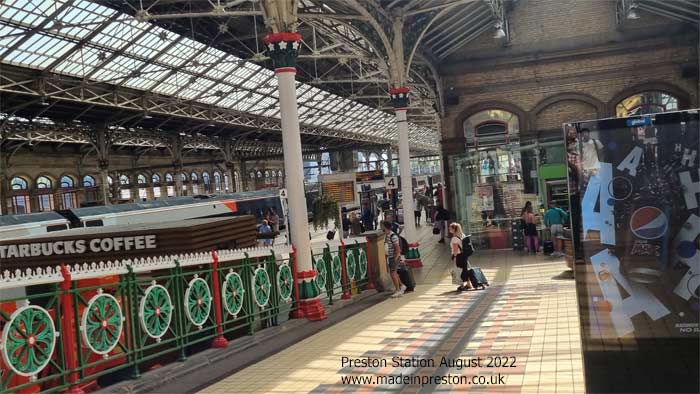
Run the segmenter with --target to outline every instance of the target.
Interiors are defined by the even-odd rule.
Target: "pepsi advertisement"
[[[700,338],[700,292],[700,173],[700,133],[697,110],[681,111],[565,124],[573,226],[577,261],[575,272],[582,331],[584,341],[654,338]]]

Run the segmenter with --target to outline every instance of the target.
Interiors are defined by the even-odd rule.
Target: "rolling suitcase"
[[[397,272],[399,276],[401,283],[407,287],[406,292],[410,292],[414,291],[415,287],[415,280],[410,266],[406,264],[403,264],[398,267]]]
[[[546,255],[551,255],[554,251],[554,245],[552,241],[544,241],[543,244],[543,253]]]
[[[482,271],[479,267],[473,267],[469,269],[469,280],[473,288],[477,288],[480,287],[484,288],[490,284]]]

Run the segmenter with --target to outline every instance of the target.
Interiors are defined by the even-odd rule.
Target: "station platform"
[[[420,228],[422,268],[414,270],[418,284],[415,292],[376,304],[267,358],[201,390],[206,394],[241,393],[274,393],[405,392],[577,393],[585,391],[574,279],[563,259],[544,256],[531,256],[511,251],[478,251],[471,259],[472,265],[481,267],[491,282],[490,288],[458,293],[451,282],[449,244],[439,244],[427,225]],[[471,360],[478,365],[463,368],[440,365],[443,357],[447,360]],[[387,377],[400,375],[404,382],[399,384]],[[428,376],[447,377],[425,383]],[[476,375],[485,380],[473,381]],[[433,359],[433,365],[427,365],[429,359]],[[487,365],[491,357],[492,367]]]

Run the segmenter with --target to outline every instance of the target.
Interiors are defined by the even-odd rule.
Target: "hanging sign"
[[[398,177],[392,176],[394,177],[386,177],[384,178],[385,182],[385,188],[388,190],[393,190],[398,188]]]
[[[378,180],[380,181],[384,179],[384,175],[382,170],[374,170],[370,171],[356,172],[356,181],[359,182],[377,181]]]

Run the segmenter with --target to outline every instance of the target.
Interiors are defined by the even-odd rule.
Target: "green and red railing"
[[[75,394],[98,387],[98,379],[109,381],[139,377],[143,371],[186,358],[192,354],[210,347],[227,347],[228,341],[280,323],[298,315],[299,288],[293,253],[287,246],[271,249],[227,250],[214,252],[89,264],[3,273],[0,277],[0,354],[0,392],[30,393],[67,391]],[[373,288],[368,281],[370,267],[365,243],[353,242],[345,245],[326,245],[315,248],[314,267],[317,271],[316,290],[324,303],[331,304],[339,298],[349,298],[357,288]]]

